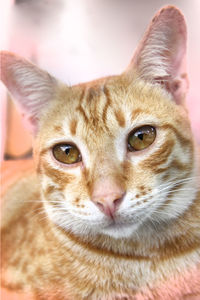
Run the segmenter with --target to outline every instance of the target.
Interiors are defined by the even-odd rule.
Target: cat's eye
[[[140,127],[131,132],[128,137],[128,150],[133,152],[134,151],[139,151],[144,149],[151,145],[154,141],[156,137],[156,129],[153,127],[149,125],[145,125],[145,126]]]
[[[81,155],[78,149],[75,145],[69,144],[58,144],[54,146],[52,150],[54,156],[58,161],[63,163],[66,164],[74,164],[81,161]]]

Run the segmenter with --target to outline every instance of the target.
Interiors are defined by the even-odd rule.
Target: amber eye
[[[131,132],[128,137],[128,150],[131,151],[137,151],[142,150],[146,148],[151,145],[154,141],[156,136],[156,131],[154,127],[147,125],[145,125]]]
[[[55,145],[52,150],[53,152],[54,157],[60,162],[64,163],[65,164],[74,164],[81,161],[81,155],[79,151],[75,145],[67,144],[57,144],[59,145]]]

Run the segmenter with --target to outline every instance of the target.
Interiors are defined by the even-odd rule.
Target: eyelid
[[[69,144],[74,145],[78,148],[76,145],[76,143],[72,140],[70,139],[72,138],[61,137],[60,138],[56,138],[51,140],[47,142],[46,146],[46,150],[47,148],[51,148],[58,144]]]
[[[62,145],[70,145],[76,147],[79,151],[81,153],[78,146],[73,142],[71,141],[58,141],[60,142],[55,142],[50,145],[49,148],[53,149],[55,146]]]
[[[144,127],[151,127],[155,129],[155,130],[159,127],[155,124],[152,124],[148,123],[146,124],[142,124],[138,126],[137,126],[130,130],[128,136],[132,133],[133,133]]]

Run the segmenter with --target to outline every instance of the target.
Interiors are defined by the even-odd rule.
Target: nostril
[[[116,199],[113,201],[113,203],[116,209],[117,208],[118,208],[122,201],[123,197]]]
[[[98,209],[103,210],[104,208],[104,207],[103,203],[99,202],[96,202],[96,205],[100,208]]]

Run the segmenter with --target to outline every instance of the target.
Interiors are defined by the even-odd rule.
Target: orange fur
[[[183,99],[182,85],[177,85],[175,95],[171,89],[177,79],[169,78],[161,78],[148,78],[154,67],[156,75],[161,68],[146,57],[146,47],[150,37],[159,37],[162,24],[168,34],[166,23],[176,22],[185,29],[182,14],[175,7],[167,7],[157,15],[139,47],[131,67],[121,75],[104,78],[88,83],[81,84],[70,88],[63,84],[54,80],[41,70],[36,72],[33,66],[8,53],[3,53],[4,65],[9,64],[9,72],[13,71],[15,80],[10,82],[6,72],[6,66],[2,68],[6,84],[11,91],[13,82],[21,87],[22,78],[15,74],[17,68],[22,68],[27,72],[34,72],[35,78],[45,82],[43,87],[39,86],[39,92],[46,93],[46,88],[53,89],[51,98],[42,109],[29,83],[23,80],[23,93],[27,99],[33,92],[32,108],[22,103],[23,108],[34,115],[34,119],[29,118],[37,133],[34,148],[35,163],[37,171],[23,177],[8,189],[4,197],[5,204],[2,225],[2,261],[3,285],[7,289],[32,293],[35,299],[91,300],[102,299],[166,300],[187,298],[193,295],[200,295],[200,219],[199,154],[192,137],[187,111],[180,103]],[[156,139],[150,146],[140,151],[127,151],[128,134],[144,125],[150,125],[156,128]],[[72,165],[63,164],[53,157],[52,148],[56,144],[75,144],[81,153],[82,160]],[[146,62],[149,61],[147,79],[144,75]],[[175,33],[182,43],[186,38],[179,37],[179,31],[175,28]],[[94,192],[99,198],[96,204],[93,198]],[[172,62],[177,61],[173,53]],[[163,87],[163,79],[168,82]],[[112,206],[115,201],[117,209]],[[166,67],[164,61],[162,67]]]

